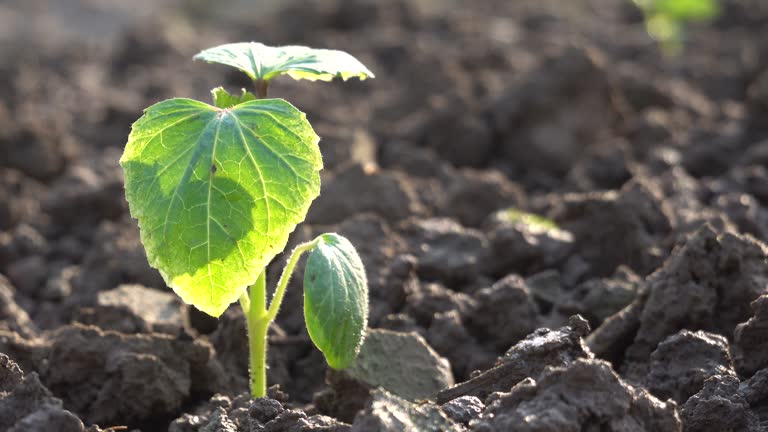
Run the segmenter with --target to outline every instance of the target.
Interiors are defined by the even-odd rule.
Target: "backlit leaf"
[[[267,264],[284,249],[289,235],[304,218],[311,202],[319,194],[322,163],[317,137],[303,113],[282,99],[266,99],[243,102],[231,108],[222,109],[189,99],[170,99],[151,106],[134,125],[120,162],[125,172],[126,195],[132,216],[138,219],[149,263],[160,271],[166,281],[184,301],[213,316],[218,316],[254,282]]]
[[[242,71],[254,80],[261,80],[268,81],[281,74],[286,74],[297,80],[301,79],[329,81],[337,77],[346,80],[353,77],[361,79],[374,78],[373,73],[354,57],[343,51],[323,49],[315,49],[303,46],[288,46],[272,47],[256,42],[242,42],[223,45],[207,49],[197,54],[194,58],[211,63],[218,63],[234,67]]]

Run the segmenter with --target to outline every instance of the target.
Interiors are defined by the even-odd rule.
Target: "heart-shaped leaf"
[[[251,79],[268,81],[280,74],[286,74],[297,80],[301,79],[329,81],[337,77],[347,80],[352,77],[357,77],[362,80],[374,76],[361,62],[351,55],[343,51],[323,49],[315,49],[303,46],[288,46],[272,47],[256,42],[242,42],[223,45],[207,49],[197,54],[194,58],[211,63],[218,63],[234,67],[246,73]]]
[[[267,264],[284,249],[289,235],[305,217],[310,204],[319,194],[322,163],[317,137],[303,113],[284,100],[270,99],[247,101],[226,110],[188,99],[170,99],[151,106],[134,125],[120,162],[125,172],[126,195],[132,215],[138,220],[149,263],[160,271],[166,282],[184,301],[213,316],[218,316],[254,282]]]
[[[304,304],[306,325],[312,341],[325,356],[327,362],[333,369],[342,369],[352,364],[356,357],[362,344],[367,324],[368,308],[368,292],[366,275],[363,264],[352,244],[344,237],[333,233],[323,234],[307,260],[304,278]]]

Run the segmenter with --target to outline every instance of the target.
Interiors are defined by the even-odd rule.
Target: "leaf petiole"
[[[310,242],[303,243],[294,248],[288,261],[282,273],[272,300],[267,313],[267,317],[270,322],[275,319],[280,307],[287,286],[289,282],[294,269],[299,259],[303,253],[314,248],[320,240],[320,236]]]
[[[266,360],[267,334],[269,323],[266,319],[266,309],[265,305],[266,297],[266,269],[264,269],[254,284],[240,298],[240,303],[246,318],[249,343],[250,381],[250,386],[253,397],[262,397],[266,395]]]
[[[239,297],[239,302],[244,313],[246,317],[247,318],[248,318],[250,309],[250,304],[249,291],[247,290]]]

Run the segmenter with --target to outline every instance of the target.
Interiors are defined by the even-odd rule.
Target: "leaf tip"
[[[337,359],[324,355],[326,362],[331,369],[337,370],[341,370],[346,369],[353,365],[357,358],[357,354],[359,354],[359,349],[357,353],[353,356],[355,357],[350,357],[341,359]]]

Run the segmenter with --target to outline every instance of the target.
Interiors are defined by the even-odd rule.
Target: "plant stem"
[[[249,292],[247,291],[243,293],[239,299],[239,302],[247,320],[249,315],[250,307],[250,303]]]
[[[262,79],[259,79],[254,82],[256,88],[257,96],[259,99],[263,99],[267,97],[268,86],[268,82]]]
[[[267,344],[266,340],[269,322],[266,318],[266,269],[264,269],[254,285],[250,287],[249,294],[244,294],[240,299],[240,303],[246,318],[249,343],[250,371],[250,383],[251,393],[254,398],[266,396],[266,352]]]
[[[289,259],[284,268],[268,310],[267,313],[267,318],[270,322],[275,319],[280,307],[286,289],[293,271],[299,259],[303,253],[314,248],[320,239],[316,239],[310,242],[303,243],[294,248]]]
[[[294,249],[279,279],[276,290],[268,309],[266,305],[266,269],[264,269],[254,285],[250,287],[250,296],[244,294],[239,300],[246,317],[248,331],[250,363],[250,390],[253,398],[265,397],[267,388],[266,371],[267,339],[268,328],[277,315],[289,281],[292,273],[299,259],[303,253],[315,247],[319,240],[319,238],[310,242],[302,243]]]
[[[262,314],[266,312],[266,267],[260,275],[255,284],[252,288],[250,294],[250,306],[256,309],[258,314]]]
[[[253,398],[265,397],[267,388],[266,367],[267,343],[267,335],[270,322],[263,318],[259,319],[251,319],[247,320],[248,326],[248,330],[250,358],[250,389]]]

